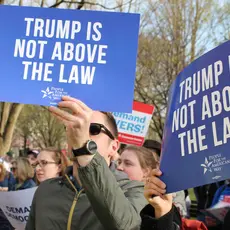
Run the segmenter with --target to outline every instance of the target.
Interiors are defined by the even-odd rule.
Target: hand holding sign
[[[154,169],[151,174],[151,175],[147,180],[145,187],[144,193],[145,197],[148,201],[154,208],[155,212],[155,217],[158,218],[168,213],[172,208],[172,196],[171,194],[167,195],[163,195],[161,194],[165,194],[166,190],[165,191],[166,186],[158,177],[162,175],[162,172],[158,169]],[[156,194],[156,198],[155,196]]]
[[[92,114],[92,110],[89,108],[82,102],[74,98],[66,96],[64,96],[61,102],[57,105],[61,108],[66,108],[71,110],[72,114],[55,107],[51,107],[49,108],[50,112],[62,122],[67,128],[67,137],[69,141],[69,144],[75,149],[81,148],[90,138],[89,136],[89,132],[90,122]]]

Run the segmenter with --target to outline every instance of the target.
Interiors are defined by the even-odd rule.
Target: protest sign
[[[79,99],[95,110],[112,111],[131,112],[133,98],[137,51],[139,24],[139,14],[92,11],[86,11],[48,8],[26,7],[6,6],[0,5],[0,29],[2,32],[0,38],[0,66],[1,70],[0,101],[15,102],[28,104],[51,105],[56,105],[60,100],[61,96],[68,95]],[[13,18],[8,16],[13,14]]]
[[[180,73],[174,82],[170,90],[168,112],[165,125],[160,167],[163,173],[162,180],[167,184],[167,192],[173,192],[189,188],[224,180],[230,177],[230,156],[229,152],[230,146],[230,53],[230,40],[204,55],[192,63]]]
[[[138,146],[142,146],[144,142],[145,137],[147,133],[152,116],[154,110],[154,106],[135,101],[133,103],[133,108],[132,113],[126,113],[114,112],[113,114],[116,120],[117,125],[119,134],[118,138],[121,143],[137,145]]]
[[[24,190],[9,192],[1,192],[0,195],[0,208],[3,212],[5,216],[14,228],[18,230],[24,230],[25,228],[26,223],[28,219],[29,214],[32,201],[35,192],[37,188],[33,188]]]
[[[210,208],[203,211],[202,212],[206,215],[204,216],[208,216],[212,218],[216,221],[217,225],[223,223],[224,221],[224,219],[227,213],[230,209],[230,203],[225,202],[221,201],[214,206]]]

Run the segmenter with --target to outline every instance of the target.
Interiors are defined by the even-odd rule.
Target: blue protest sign
[[[30,104],[50,105],[54,105],[59,101],[62,95],[69,95],[79,99],[95,110],[130,112],[132,111],[135,74],[138,41],[139,21],[139,15],[137,14],[102,12],[98,11],[83,11],[29,7],[4,6],[0,5],[0,66],[1,72],[0,97],[0,101],[14,102]]]
[[[162,150],[161,164],[160,167],[163,173],[162,180],[167,184],[167,192],[173,192],[189,188],[211,183],[230,178],[230,81],[230,40],[199,58],[183,70],[178,76],[171,87],[169,101],[168,112],[165,126]]]

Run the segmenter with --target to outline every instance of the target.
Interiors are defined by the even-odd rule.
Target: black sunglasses
[[[90,126],[90,131],[89,129],[90,135],[98,135],[102,132],[106,134],[108,136],[113,140],[116,138],[112,135],[112,134],[104,125],[97,123],[91,123]]]

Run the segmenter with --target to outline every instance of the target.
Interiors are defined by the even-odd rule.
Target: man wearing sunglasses
[[[108,113],[93,111],[80,101],[70,97],[64,97],[57,107],[50,107],[50,112],[66,126],[68,143],[71,147],[73,166],[72,172],[68,172],[63,178],[53,179],[43,182],[38,188],[34,197],[26,230],[36,229],[49,230],[47,229],[88,230],[136,230],[140,228],[140,212],[147,202],[143,195],[143,184],[140,182],[128,180],[127,175],[122,172],[117,171],[112,161],[119,148],[118,133],[116,123],[112,115]],[[71,114],[62,109],[72,110]]]

